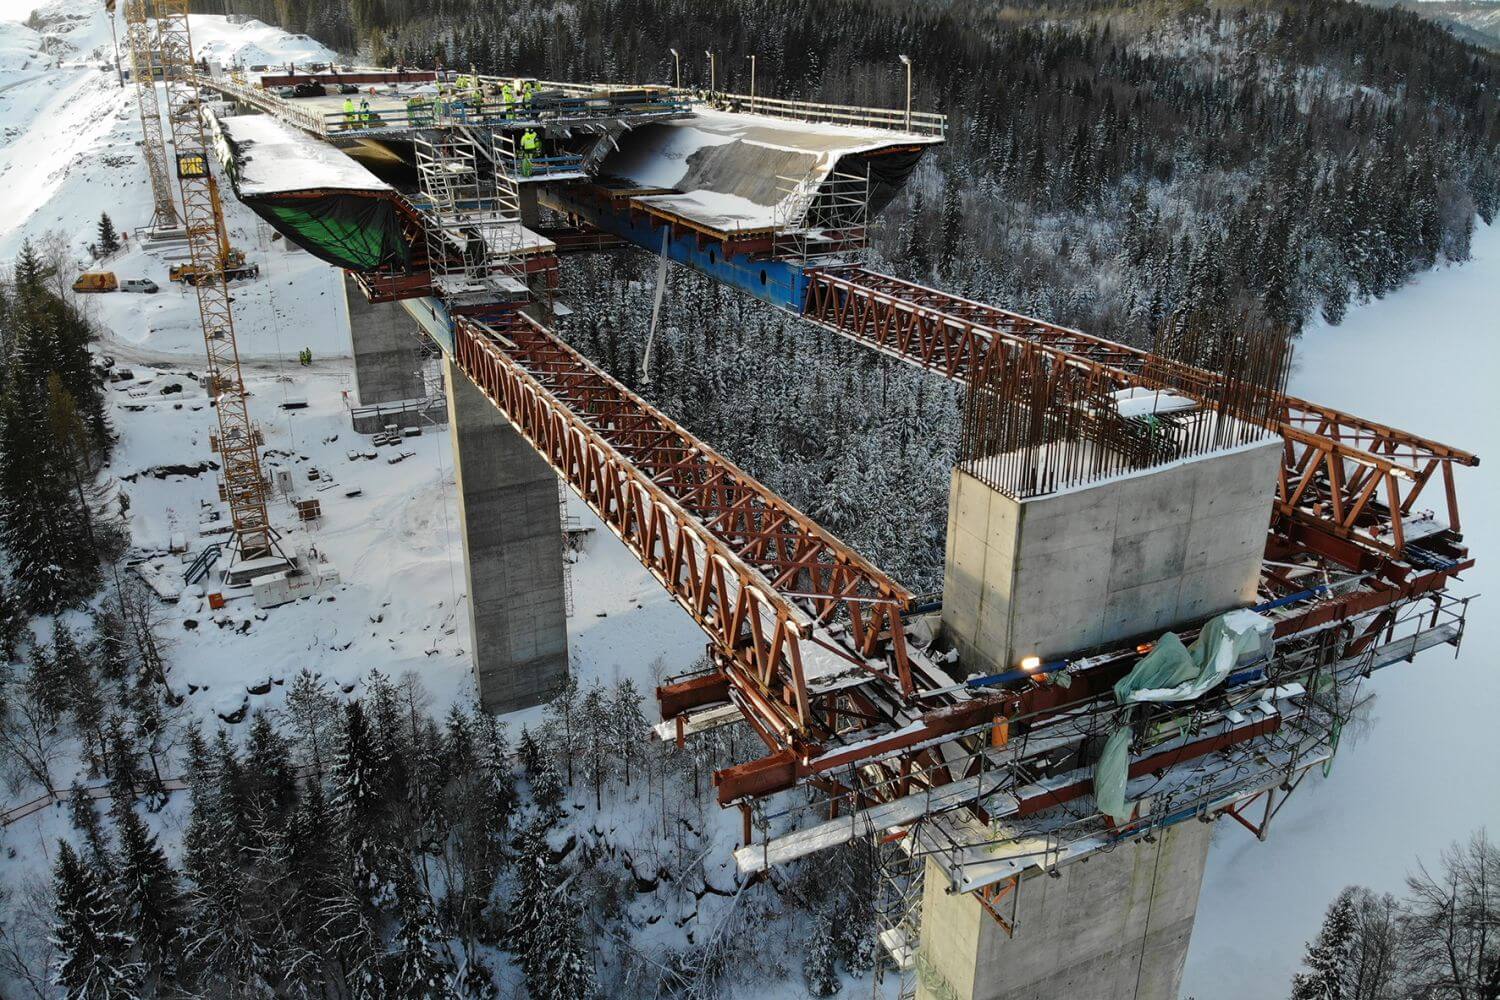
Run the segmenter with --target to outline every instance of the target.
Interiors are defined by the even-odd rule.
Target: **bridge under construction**
[[[859,837],[882,852],[881,938],[906,996],[963,997],[1176,997],[1214,820],[1225,817],[1263,839],[1282,804],[1312,769],[1326,767],[1372,673],[1462,641],[1467,602],[1452,589],[1473,560],[1463,542],[1455,468],[1479,463],[1466,451],[1286,394],[1290,347],[1275,334],[1160,335],[1148,352],[875,272],[862,265],[870,224],[948,127],[940,115],[638,85],[565,83],[402,69],[290,71],[256,79],[179,57],[164,102],[144,83],[143,118],[192,88],[221,172],[241,199],[288,239],[346,271],[359,403],[395,420],[422,391],[402,366],[414,328],[441,348],[467,564],[475,671],[483,704],[497,713],[541,703],[565,677],[568,663],[558,478],[586,503],[706,633],[713,667],[662,684],[660,737],[683,743],[712,728],[744,722],[766,746],[763,757],[715,773],[717,800],[744,817],[736,864],[746,877]],[[920,598],[550,331],[560,254],[628,249],[694,268],[805,322],[964,386],[963,434],[951,486],[942,598]],[[176,221],[171,191],[156,187],[158,219]],[[152,80],[144,16],[137,82]]]

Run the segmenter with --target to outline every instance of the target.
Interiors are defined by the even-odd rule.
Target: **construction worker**
[[[372,116],[369,104],[368,99],[362,98],[359,107],[359,116],[361,127],[369,128],[372,123]]]
[[[539,137],[535,130],[529,128],[522,134],[521,145],[521,173],[523,177],[529,177],[532,172],[533,159],[540,155],[541,145]]]
[[[349,129],[355,127],[355,106],[352,98],[346,96],[343,102],[344,128]]]
[[[523,103],[529,109],[532,103],[535,93],[535,86],[534,82],[530,80],[525,80],[521,86]]]
[[[515,98],[515,94],[510,82],[506,81],[502,86],[500,95],[502,114],[506,117],[510,116]]]

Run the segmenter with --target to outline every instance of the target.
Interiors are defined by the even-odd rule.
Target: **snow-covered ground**
[[[1493,736],[1500,707],[1500,616],[1493,605],[1500,595],[1500,434],[1500,229],[1499,225],[1477,229],[1470,263],[1428,273],[1387,299],[1352,308],[1340,328],[1311,328],[1298,344],[1293,389],[1297,394],[1472,451],[1484,460],[1478,468],[1457,470],[1466,539],[1479,562],[1455,592],[1485,595],[1472,608],[1463,649],[1456,663],[1445,647],[1376,675],[1373,731],[1341,752],[1328,779],[1303,787],[1273,823],[1270,839],[1262,844],[1231,823],[1218,825],[1188,963],[1183,995],[1205,1000],[1285,998],[1305,941],[1316,933],[1327,905],[1344,885],[1359,884],[1400,895],[1404,876],[1420,859],[1432,864],[1446,845],[1485,825],[1500,831],[1500,783],[1495,780]]]

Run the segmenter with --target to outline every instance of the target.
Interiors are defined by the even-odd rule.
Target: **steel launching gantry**
[[[1473,561],[1462,536],[1454,467],[1478,465],[1474,454],[1284,393],[1285,355],[1248,353],[1230,374],[1204,368],[1190,352],[1144,351],[871,271],[858,263],[870,217],[947,127],[941,116],[721,95],[705,100],[672,88],[561,84],[554,104],[401,104],[364,121],[312,109],[241,79],[204,75],[201,85],[269,115],[316,143],[409,145],[424,182],[397,197],[411,251],[402,267],[371,268],[356,276],[375,301],[420,297],[449,356],[705,631],[713,666],[660,686],[661,736],[678,741],[741,720],[765,743],[764,756],[714,773],[718,801],[745,818],[738,866],[749,874],[859,836],[941,863],[956,890],[974,893],[1005,928],[1020,879],[1178,822],[1228,815],[1260,834],[1305,773],[1330,761],[1365,676],[1438,645],[1459,646],[1468,605],[1449,590]],[[527,258],[522,230],[544,235],[545,254],[634,246],[696,268],[821,328],[979,392],[1046,394],[1063,385],[1070,406],[1170,396],[1170,412],[1149,411],[1161,455],[1191,437],[1198,449],[1238,442],[1281,442],[1275,485],[1267,484],[1265,547],[1255,607],[1275,624],[1276,655],[1189,704],[1136,705],[1136,725],[1150,734],[1128,775],[1155,781],[1125,822],[1088,805],[1098,733],[1121,713],[1113,689],[1153,648],[1159,628],[970,682],[934,626],[933,607],[523,313]],[[719,130],[698,156],[733,156],[724,135],[758,129],[782,138],[756,148],[816,152],[806,173],[743,179],[776,191],[774,211],[737,215],[691,171],[670,188],[629,177],[618,151],[649,157],[645,136],[666,129]],[[553,131],[572,159],[554,171],[521,177],[502,138],[531,126]],[[391,86],[437,74],[372,70],[288,75],[272,84],[353,80]],[[509,206],[519,183],[568,221],[527,230]],[[909,906],[888,927],[893,954],[914,941]],[[508,277],[516,294],[485,296],[487,277]],[[467,210],[510,230],[490,240]],[[1418,505],[1441,480],[1441,515]],[[1186,643],[1206,624],[1194,619],[1172,626]],[[442,192],[459,173],[478,195]],[[459,233],[483,241],[485,253],[470,253]],[[721,159],[712,175],[734,174],[738,164]]]

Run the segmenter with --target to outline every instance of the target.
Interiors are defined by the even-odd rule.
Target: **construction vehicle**
[[[231,248],[228,252],[223,273],[226,280],[258,278],[259,272],[259,264],[247,263],[243,251]],[[191,285],[196,285],[200,269],[190,261],[171,266],[168,276],[172,282],[181,282]]]
[[[112,292],[118,289],[118,281],[114,272],[102,271],[95,271],[81,273],[72,286],[73,292]]]

